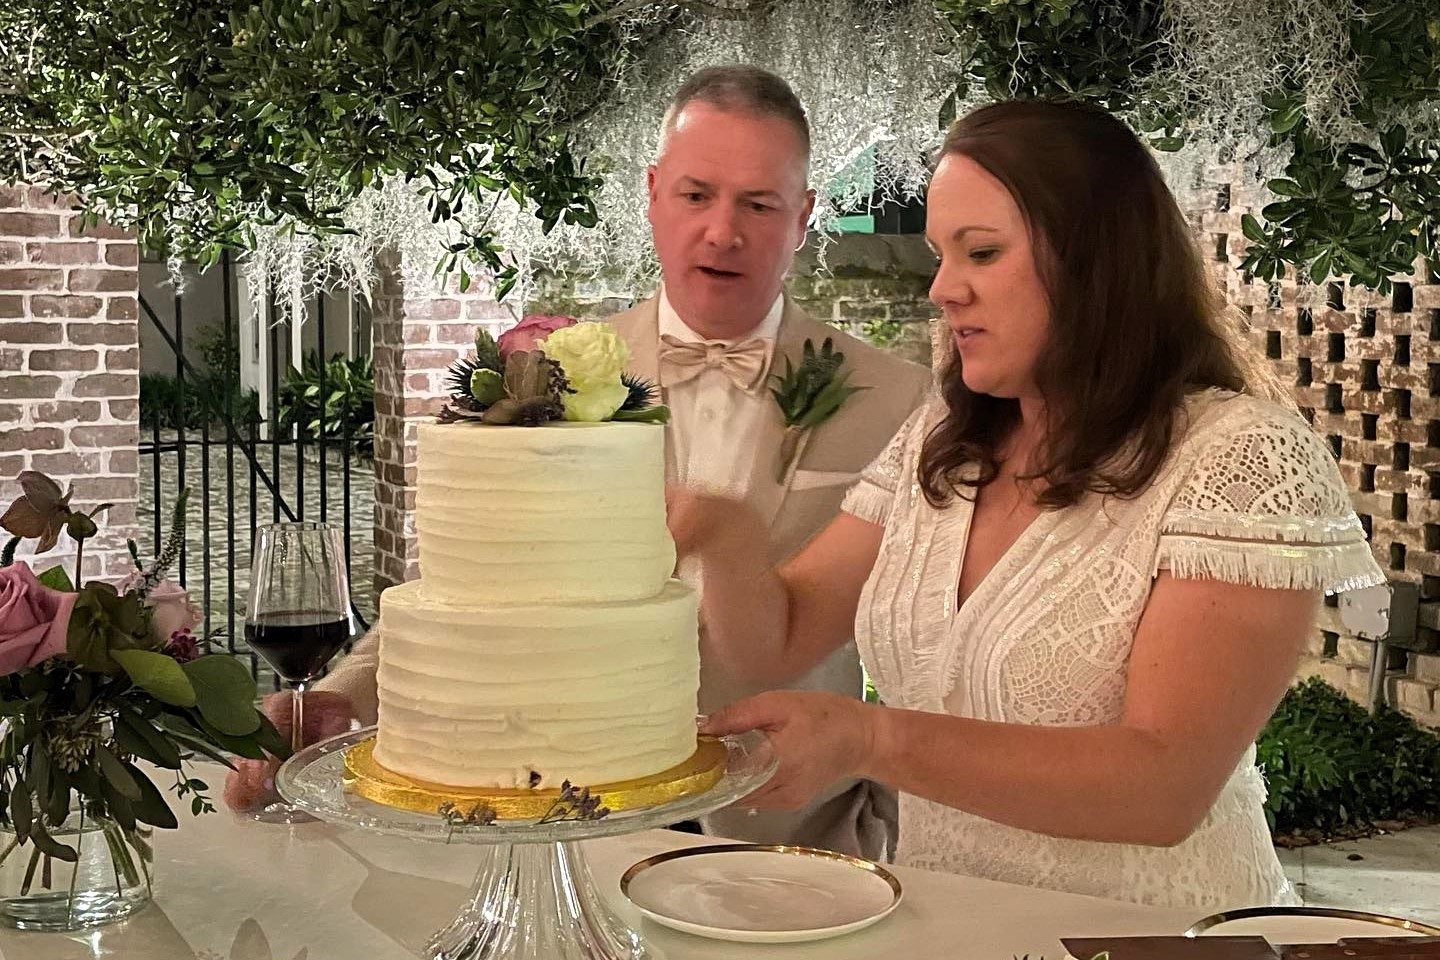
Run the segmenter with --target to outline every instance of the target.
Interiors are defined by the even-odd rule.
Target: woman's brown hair
[[[1086,492],[1131,496],[1146,488],[1168,455],[1185,395],[1210,386],[1242,392],[1258,368],[1222,311],[1188,226],[1151,155],[1126,125],[1106,112],[1083,104],[1036,101],[1001,102],[974,110],[951,126],[940,156],[963,155],[983,167],[1009,190],[1025,218],[1050,307],[1049,337],[1035,375],[1047,408],[1046,441],[1023,476],[1041,481],[1040,505],[1054,509],[1077,503]],[[941,377],[941,390],[949,415],[926,437],[919,463],[919,481],[930,504],[943,507],[958,489],[976,490],[996,477],[999,467],[998,448],[1020,420],[1018,401],[973,392],[963,383],[960,357],[955,352]],[[978,465],[979,475],[967,480],[965,466]]]

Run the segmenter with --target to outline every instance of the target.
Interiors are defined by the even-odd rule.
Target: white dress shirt
[[[757,456],[773,458],[777,452],[757,450],[756,435],[765,418],[778,415],[767,385],[752,395],[739,388],[721,369],[709,368],[683,383],[665,387],[665,401],[672,413],[669,435],[672,481],[715,494],[745,498]],[[757,336],[767,342],[766,374],[763,382],[767,383],[783,309],[783,294],[778,296],[767,315],[754,330],[735,340],[712,341],[728,346]],[[658,310],[658,331],[661,336],[668,335],[684,342],[704,342],[706,338],[695,332],[677,315],[662,287]],[[663,360],[660,367],[661,384],[667,381]]]

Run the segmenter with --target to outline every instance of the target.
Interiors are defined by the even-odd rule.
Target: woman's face
[[[1030,232],[1022,212],[1004,184],[966,155],[946,154],[933,175],[928,191],[927,242],[940,261],[929,298],[940,308],[954,340],[964,382],[971,391],[1002,398],[1037,398],[1036,368],[1049,334],[1050,308],[1047,294],[1037,270]]]

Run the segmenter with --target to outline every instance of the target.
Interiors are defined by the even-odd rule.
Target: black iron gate
[[[171,525],[181,491],[189,487],[186,542],[172,575],[200,601],[204,613],[203,634],[208,647],[247,656],[253,673],[276,682],[243,640],[243,619],[254,531],[264,523],[288,520],[328,520],[343,526],[355,626],[363,631],[373,617],[371,594],[373,398],[368,322],[353,325],[358,334],[345,344],[327,344],[324,297],[311,300],[313,322],[307,321],[304,357],[292,356],[290,337],[281,337],[273,299],[265,306],[264,323],[249,332],[265,338],[267,391],[242,380],[240,359],[246,346],[240,336],[235,268],[228,256],[220,264],[220,316],[201,327],[191,292],[175,293],[169,324],[141,292],[142,324],[157,332],[168,351],[163,375],[142,354],[141,421],[139,517],[157,553]],[[205,346],[198,364],[186,351],[203,331]]]

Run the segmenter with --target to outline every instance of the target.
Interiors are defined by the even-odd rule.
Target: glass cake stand
[[[323,820],[386,834],[433,841],[483,845],[481,863],[470,894],[454,920],[430,939],[425,954],[431,960],[655,960],[639,934],[610,910],[592,880],[578,841],[637,832],[695,818],[728,805],[754,791],[769,779],[778,765],[767,738],[756,732],[721,738],[727,752],[723,775],[710,789],[652,806],[616,811],[599,820],[503,820],[488,824],[457,824],[439,814],[416,813],[367,800],[348,790],[344,751],[374,735],[374,726],[327,739],[302,750],[283,764],[276,776],[276,787],[288,802]]]

